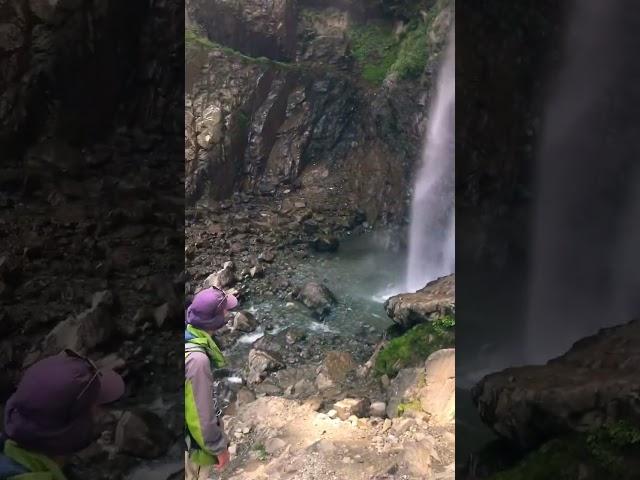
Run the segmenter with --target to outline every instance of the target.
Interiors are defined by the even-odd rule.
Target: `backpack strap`
[[[0,480],[7,480],[12,478],[18,476],[25,474],[30,473],[28,469],[7,456],[4,453],[5,438],[2,436],[0,436]]]

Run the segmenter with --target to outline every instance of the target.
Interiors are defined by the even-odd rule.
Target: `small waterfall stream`
[[[416,181],[411,209],[411,215],[407,277],[407,290],[412,291],[420,289],[429,281],[453,272],[455,265],[455,217],[454,212],[455,192],[455,31],[452,30],[444,61],[439,74],[436,93],[430,109],[421,166]]]

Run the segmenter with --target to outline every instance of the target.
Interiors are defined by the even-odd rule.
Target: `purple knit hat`
[[[223,327],[226,323],[224,316],[224,309],[229,310],[235,308],[238,304],[237,298],[231,294],[226,294],[221,290],[214,287],[200,291],[196,294],[186,313],[186,323],[203,330],[208,331],[213,331]]]
[[[112,403],[124,394],[124,383],[120,375],[111,370],[97,370],[89,360],[70,353],[61,354],[43,359],[26,370],[15,392],[9,399],[6,406],[4,419],[6,436],[24,448],[48,455],[67,455],[79,451],[88,446],[96,438],[91,407],[99,404]]]

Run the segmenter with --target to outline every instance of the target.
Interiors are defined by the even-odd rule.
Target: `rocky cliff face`
[[[182,44],[176,42],[182,27],[173,20],[182,14],[171,1],[120,3],[86,0],[63,1],[55,2],[43,0],[27,2],[0,2],[0,16],[3,20],[0,31],[0,144],[5,155],[19,157],[26,147],[45,136],[76,144],[103,139],[110,133],[114,122],[143,125],[145,130],[160,133],[181,130],[181,122],[169,113],[183,102],[179,92],[175,92],[176,71],[169,69],[170,59],[181,55]]]
[[[635,425],[640,424],[640,412],[637,401],[640,386],[638,380],[640,321],[634,321],[622,326],[602,330],[596,335],[584,339],[576,343],[569,352],[543,366],[531,366],[512,368],[485,377],[473,390],[473,399],[484,422],[499,434],[522,448],[535,447],[555,436],[577,431],[587,432],[606,424],[623,420]]]
[[[225,199],[234,191],[271,195],[277,190],[320,187],[326,191],[332,188],[343,197],[347,205],[365,210],[370,222],[402,221],[414,164],[420,150],[428,88],[451,16],[447,2],[440,2],[430,10],[424,20],[417,18],[410,24],[385,16],[376,8],[353,2],[329,6],[316,2],[295,4],[286,1],[271,3],[268,9],[259,2],[244,2],[241,9],[236,2],[191,2],[186,3],[190,24],[187,34],[186,149],[187,197],[189,202]],[[223,19],[213,27],[213,18]],[[414,69],[405,68],[407,61]]]
[[[487,266],[514,264],[523,260],[527,253],[530,232],[527,223],[532,193],[535,188],[535,156],[542,124],[541,115],[545,107],[548,75],[540,72],[552,72],[561,56],[558,51],[570,4],[556,0],[532,1],[528,0],[507,6],[502,1],[489,1],[482,4],[472,2],[460,9],[457,16],[456,87],[457,97],[465,100],[457,104],[456,137],[456,211],[458,230],[465,233],[459,237],[456,255],[461,266],[481,263]]]
[[[78,478],[121,479],[144,458],[164,456],[183,431],[181,400],[183,358],[179,340],[184,318],[182,309],[184,220],[182,172],[183,50],[182,2],[168,0],[134,2],[32,0],[0,3],[0,281],[0,409],[19,381],[22,371],[45,354],[72,346],[102,365],[114,368],[124,376],[128,391],[116,410],[108,410],[98,421],[103,440],[74,458],[72,467]]]
[[[576,342],[568,352],[544,365],[535,365],[512,368],[486,376],[472,390],[473,400],[484,423],[494,431],[500,439],[472,457],[470,462],[462,468],[463,478],[490,478],[496,480],[516,478],[583,478],[587,480],[606,478],[632,479],[637,477],[640,449],[640,410],[638,406],[639,385],[638,380],[640,322],[636,320],[620,326],[603,329],[596,334]]]
[[[296,38],[296,2],[292,0],[278,0],[267,2],[260,0],[194,0],[186,3],[189,20],[202,27],[210,39],[254,57],[262,56],[278,60],[291,60],[295,54]]]

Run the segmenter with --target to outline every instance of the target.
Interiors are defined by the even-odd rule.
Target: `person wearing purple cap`
[[[218,346],[211,335],[226,324],[225,315],[227,311],[236,307],[238,303],[236,297],[215,287],[198,292],[186,312],[185,327],[185,480],[209,480],[213,464],[221,471],[229,461],[228,442],[221,419],[222,412],[218,409],[214,393],[213,369],[225,366],[225,360]]]
[[[66,480],[62,468],[69,456],[89,446],[97,438],[94,420],[97,406],[115,401],[123,395],[125,388],[123,379],[112,370],[100,370],[88,359],[70,350],[66,350],[62,353],[40,360],[26,370],[15,392],[9,399],[6,405],[4,419],[4,431],[0,438],[0,479],[41,480]]]

